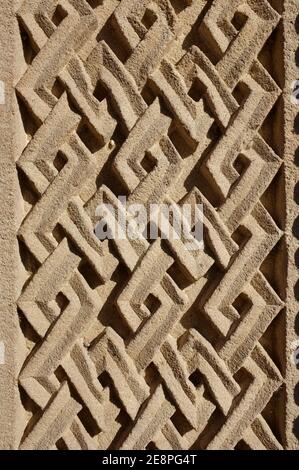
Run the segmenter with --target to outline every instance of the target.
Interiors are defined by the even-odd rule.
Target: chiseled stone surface
[[[247,449],[260,450],[299,449],[299,363],[298,290],[298,196],[299,100],[296,96],[298,74],[299,0],[2,0],[0,6],[0,104],[1,166],[0,191],[0,449]],[[159,204],[204,204],[204,250],[189,251],[184,240],[176,243],[166,240],[99,240],[95,235],[96,207],[104,201],[116,206],[120,195],[125,195],[130,203]]]

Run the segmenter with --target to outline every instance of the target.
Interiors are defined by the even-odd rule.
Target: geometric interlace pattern
[[[279,332],[282,327],[285,297],[278,277],[284,263],[284,228],[278,199],[283,197],[283,155],[278,140],[280,103],[283,87],[274,53],[280,46],[282,3],[268,0],[26,0],[18,2],[16,16],[18,23],[18,51],[15,84],[19,137],[16,161],[20,191],[18,239],[20,252],[19,287],[17,305],[22,337],[18,380],[21,412],[19,449],[283,449],[285,444],[279,423],[286,369],[279,353]],[[96,208],[102,201],[117,207],[119,195],[125,195],[129,203],[155,204],[204,204],[204,250],[188,251],[183,240],[99,240],[95,235]]]

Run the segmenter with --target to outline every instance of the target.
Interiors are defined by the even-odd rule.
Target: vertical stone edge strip
[[[296,368],[296,355],[299,350],[299,341],[298,286],[298,269],[295,264],[298,263],[298,248],[299,228],[298,209],[298,188],[299,174],[298,170],[299,160],[299,99],[297,103],[292,98],[294,81],[299,79],[299,72],[297,64],[299,60],[298,52],[299,48],[299,0],[285,0],[284,7],[284,53],[285,75],[284,100],[284,167],[286,208],[285,213],[285,224],[287,259],[286,300],[286,391],[285,430],[286,448],[290,450],[299,448],[299,395],[298,391],[299,377],[298,364]]]
[[[14,162],[13,141],[12,105],[13,87],[13,50],[14,44],[13,39],[14,35],[13,28],[13,0],[1,0],[0,5],[0,79],[1,83],[0,104],[0,134],[1,138],[0,153],[1,162],[0,177],[0,301],[0,340],[1,352],[0,375],[0,449],[12,449],[16,447],[16,429],[17,421],[16,417],[17,407],[17,380],[16,359],[18,322],[17,317],[15,298],[16,272],[15,266],[16,260],[16,228],[15,219],[16,171]]]

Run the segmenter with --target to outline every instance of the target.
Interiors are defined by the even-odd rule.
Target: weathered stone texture
[[[1,157],[0,202],[0,344],[4,358],[0,368],[0,448],[5,449],[298,449],[299,421],[298,373],[295,350],[299,348],[298,305],[298,188],[299,108],[292,84],[298,77],[299,0],[2,0],[0,6],[1,103],[0,108]],[[189,252],[184,241],[146,240],[99,241],[94,232],[96,207],[103,201],[116,205],[119,195],[126,195],[130,203],[174,203],[180,208],[184,201],[204,204],[204,251]]]

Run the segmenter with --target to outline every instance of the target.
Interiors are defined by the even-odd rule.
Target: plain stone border
[[[0,82],[0,140],[0,254],[0,342],[2,346],[0,369],[0,449],[12,449],[16,447],[16,441],[18,437],[16,429],[17,421],[17,376],[16,361],[18,323],[15,298],[16,290],[15,286],[16,278],[16,250],[17,246],[16,239],[15,197],[17,193],[16,188],[16,170],[14,162],[14,148],[12,100],[13,92],[13,64],[14,42],[14,24],[13,15],[14,1],[8,0],[1,0],[0,5]]]

